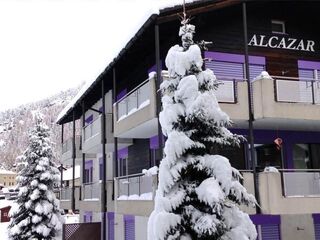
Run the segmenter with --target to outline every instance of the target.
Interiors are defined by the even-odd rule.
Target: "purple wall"
[[[92,114],[85,119],[86,124],[89,124],[93,122],[93,115]]]
[[[126,146],[125,148],[121,148],[123,149],[118,150],[118,159],[122,158],[126,158],[128,155],[128,149]]]
[[[311,70],[315,69],[320,70],[320,62],[310,61],[306,61],[298,60],[298,67],[302,69],[313,69]]]
[[[125,90],[120,91],[117,96],[116,99],[118,101],[127,94],[127,89],[123,89]]]
[[[85,163],[85,169],[89,169],[93,167],[93,160],[86,160]]]
[[[114,216],[115,216],[114,212],[109,212],[107,213],[108,223],[108,240],[115,240],[114,233]]]

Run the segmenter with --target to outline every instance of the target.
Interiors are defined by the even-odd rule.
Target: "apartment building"
[[[12,188],[16,186],[16,177],[17,173],[15,173],[15,172],[2,169],[0,169],[0,185],[7,188]]]
[[[229,158],[232,165],[241,171],[244,177],[243,184],[252,193],[258,197],[260,209],[245,209],[257,227],[259,239],[298,239],[320,239],[320,81],[320,36],[317,32],[315,24],[320,22],[319,12],[320,2],[260,1],[255,2],[202,0],[187,4],[187,13],[193,17],[192,23],[196,26],[196,39],[214,42],[203,54],[207,60],[204,67],[212,69],[222,84],[216,93],[222,109],[229,114],[234,123],[231,130],[249,139],[238,148],[217,149],[218,153]],[[169,47],[181,43],[178,35],[179,21],[177,16],[182,10],[181,6],[164,8],[148,17],[138,31],[98,78],[83,89],[60,115],[57,122],[61,125],[71,122],[81,119],[82,125],[81,138],[74,135],[72,139],[62,142],[65,146],[69,140],[69,150],[63,153],[63,161],[69,165],[81,165],[81,186],[77,192],[73,190],[71,196],[72,209],[79,209],[82,222],[101,221],[102,238],[112,240],[133,239],[142,240],[146,239],[148,217],[153,208],[153,198],[157,185],[157,176],[144,176],[141,171],[160,164],[165,139],[158,124],[158,115],[161,109],[159,86],[166,78],[164,60]],[[277,171],[263,171],[267,166],[273,166]]]

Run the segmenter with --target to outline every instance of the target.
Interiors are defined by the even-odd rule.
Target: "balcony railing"
[[[320,197],[320,169],[311,170],[303,169],[301,170],[296,169],[292,170],[281,170],[282,177],[283,193],[285,197],[306,197],[315,196]]]
[[[117,184],[118,194],[117,199],[120,200],[153,200],[154,190],[155,192],[154,179],[158,176],[146,176],[143,174],[135,174],[131,175],[119,177],[118,177],[116,182]]]
[[[275,97],[277,102],[300,103],[320,104],[320,80],[296,78],[291,77],[271,76],[274,80],[275,93]]]
[[[88,183],[84,183],[82,187],[82,192],[83,190],[82,197],[83,195],[83,200],[88,200],[92,199],[97,200],[95,199],[100,199],[101,195],[101,181],[97,181],[99,182]]]
[[[147,79],[142,83],[123,97],[116,103],[117,109],[117,120],[119,121],[126,117],[127,116],[146,106],[150,104],[151,89],[151,85],[150,80],[152,79]]]
[[[85,141],[95,136],[100,133],[101,127],[101,116],[100,116],[97,118],[91,123],[84,127],[84,131],[83,132],[84,136],[84,141]]]
[[[70,138],[66,140],[62,145],[62,154],[63,154],[72,150],[72,138]],[[81,145],[80,147],[81,141],[81,136],[77,135],[79,136],[76,136],[76,141],[75,139],[76,147],[77,148],[79,148],[80,150]]]
[[[237,83],[240,82],[245,81],[244,79],[240,79],[224,77],[222,77],[218,79],[221,83],[218,88],[219,89],[215,90],[215,94],[219,103],[237,103]]]
[[[63,188],[61,189],[60,200],[69,200],[69,201],[71,200],[72,188],[68,187]]]

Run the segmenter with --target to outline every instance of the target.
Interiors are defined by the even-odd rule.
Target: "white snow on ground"
[[[73,170],[73,168],[69,168],[69,169],[63,171],[63,181],[65,181],[72,180]],[[80,178],[80,165],[76,165],[75,168],[75,179]]]

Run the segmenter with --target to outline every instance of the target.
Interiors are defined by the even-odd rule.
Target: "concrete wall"
[[[281,218],[281,228],[280,226],[282,240],[292,240],[297,239],[309,240],[313,240],[315,239],[314,226],[312,215],[310,214],[295,215],[289,214],[291,215],[282,215]]]
[[[262,209],[262,213],[267,214],[305,214],[320,213],[320,197],[284,197],[282,193],[282,189],[281,174],[279,173],[268,172],[259,173],[259,185],[261,205]]]
[[[256,80],[253,84],[253,98],[255,119],[268,118],[273,118],[294,119],[301,120],[299,119],[312,120],[320,120],[320,114],[319,107],[320,106],[306,103],[295,103],[275,102],[275,94],[274,81],[270,79],[262,78],[263,79]],[[290,91],[290,89],[287,90]]]
[[[233,104],[234,103],[219,103],[220,106],[222,110],[226,112],[235,123],[244,121],[249,119],[248,108],[248,97],[247,82],[243,81],[244,82],[236,82],[237,86],[237,103]]]

